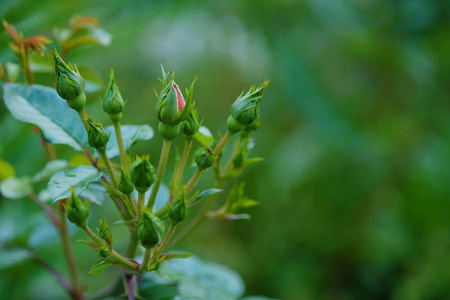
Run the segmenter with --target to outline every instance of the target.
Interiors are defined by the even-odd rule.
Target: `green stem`
[[[115,177],[111,163],[106,154],[105,150],[102,151],[98,150],[99,153],[106,167],[108,173],[115,188],[118,189],[118,186],[117,181]]]
[[[145,252],[143,261],[139,269],[140,272],[142,272],[148,269],[150,262],[151,255],[152,251],[152,249],[145,249]]]
[[[34,79],[33,74],[31,71],[29,61],[29,57],[26,49],[23,49],[22,52],[22,57],[21,61],[23,70],[28,84],[32,84],[34,83]]]
[[[122,134],[120,125],[120,121],[118,121],[113,123],[116,135],[117,141],[119,148],[121,165],[122,165],[126,173],[127,171],[128,173],[127,156],[124,146]]]
[[[163,251],[167,244],[170,240],[174,233],[177,226],[178,225],[171,224],[167,232],[159,246],[159,247],[156,248],[153,254],[153,258],[152,261],[155,262],[157,261],[160,255]]]
[[[197,169],[190,180],[186,188],[186,190],[185,194],[188,195],[196,185],[198,182],[201,176],[205,173],[207,169],[205,169],[201,170]],[[189,204],[188,202],[187,204]]]
[[[86,113],[85,109],[80,110],[82,111],[77,111],[77,112],[79,116],[82,121],[85,128],[87,130],[89,129],[89,125],[86,117]]]
[[[130,242],[128,248],[128,257],[130,258],[134,258],[136,254],[137,247],[138,241],[137,233],[134,230],[132,233],[131,231]]]
[[[162,181],[168,159],[170,148],[172,141],[170,140],[163,139],[162,149],[157,172],[156,179],[153,185],[151,193],[147,204],[147,208],[151,211],[153,210],[153,206],[161,183]]]
[[[223,137],[222,135],[221,141],[220,139],[219,143],[216,146],[213,151],[214,156],[217,156],[223,149],[230,140],[232,138],[233,134],[231,134],[228,130]]]
[[[179,167],[175,175],[174,183],[177,188],[180,184],[180,180],[182,183],[182,177],[184,170],[186,164],[189,156],[189,153],[193,143],[192,138],[186,138],[186,140],[184,146],[182,155],[180,161]]]
[[[79,295],[82,293],[80,285],[78,272],[76,263],[74,257],[73,250],[70,244],[70,240],[68,235],[66,218],[63,212],[64,208],[63,207],[62,202],[59,202],[60,214],[59,230],[63,244],[64,252],[66,257],[70,272],[72,280],[72,284],[74,292],[74,294]]]
[[[145,193],[138,192],[138,202],[137,213],[139,217],[142,213],[145,207]]]
[[[112,257],[117,260],[118,263],[126,267],[131,270],[136,271],[137,271],[138,265],[132,262],[127,258],[123,256],[115,250],[113,248],[111,252],[111,257]],[[82,228],[85,233],[100,247],[104,247],[105,245],[101,239],[96,235],[90,227],[86,225],[86,226]]]

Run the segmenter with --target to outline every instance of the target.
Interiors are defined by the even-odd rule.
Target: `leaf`
[[[28,250],[24,249],[0,249],[0,270],[5,269],[12,266],[17,265],[24,262],[30,258],[30,254]]]
[[[33,183],[46,179],[52,176],[57,172],[64,169],[68,166],[68,162],[65,160],[55,160],[48,162],[44,168],[36,174],[34,175],[32,179]]]
[[[18,78],[20,74],[20,68],[19,64],[17,64],[10,62],[6,62],[5,64],[6,72],[7,74],[9,79],[13,82],[15,82]]]
[[[202,199],[221,192],[224,190],[215,188],[211,188],[202,191],[191,201],[192,205],[196,204],[198,201]]]
[[[130,149],[137,141],[144,140],[149,140],[153,137],[154,133],[152,128],[148,125],[122,125],[121,128],[122,136],[124,144],[125,150]],[[107,147],[106,152],[109,158],[119,156],[119,149],[116,136],[115,131],[113,126],[108,126],[106,129],[107,132],[111,134]]]
[[[7,162],[2,159],[0,159],[0,182],[7,178],[11,177],[15,175],[15,170],[13,166]]]
[[[53,73],[55,69],[54,64],[54,60],[50,52],[46,51],[42,51],[41,53],[36,52],[32,51],[29,56],[30,62],[30,67],[33,72],[40,73]]]
[[[113,263],[109,260],[105,259],[100,259],[92,266],[87,274],[90,275],[98,275],[102,273],[106,268],[112,264]]]
[[[51,193],[53,202],[54,203],[59,200],[67,198],[71,196],[71,192],[70,187],[73,186],[75,190],[76,195],[80,195],[89,183],[96,181],[102,176],[102,173],[98,171],[95,167],[89,166],[81,166],[74,168],[63,171],[58,172],[52,176],[48,184],[47,190]]]
[[[59,97],[55,90],[51,88],[38,85],[27,85],[8,83],[4,85],[4,100],[6,105],[14,117],[18,120],[36,125],[42,129],[45,139],[54,144],[64,144],[68,145],[76,150],[82,150],[83,146],[87,145],[87,134],[78,114],[67,105],[66,101]]]
[[[195,139],[203,146],[209,145],[213,142],[214,138],[211,132],[208,128],[204,126],[200,126],[199,130],[194,136]]]
[[[33,191],[32,190],[31,179],[28,177],[20,177],[22,178],[14,177],[10,177],[0,182],[0,191],[2,195],[6,198],[13,199],[19,199],[24,197]]]
[[[108,46],[111,42],[113,36],[108,32],[101,28],[95,27],[82,27],[71,34],[64,42],[62,46],[68,51],[77,47],[90,44],[96,44],[104,46]]]
[[[257,163],[264,160],[263,158],[259,157],[256,157],[248,159],[244,162],[244,167]]]
[[[102,205],[107,196],[107,191],[105,187],[100,184],[94,183],[90,183],[83,191],[80,195],[81,197],[85,198],[89,201],[100,206]]]
[[[190,257],[194,254],[190,253],[168,253],[163,255],[163,260],[164,262],[169,261],[175,259],[185,259]]]
[[[85,92],[88,93],[93,93],[99,91],[103,88],[103,83],[99,74],[95,71],[85,66],[83,66],[77,65],[77,69],[78,69],[85,82]]]

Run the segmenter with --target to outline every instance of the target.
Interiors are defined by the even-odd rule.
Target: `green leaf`
[[[30,253],[28,250],[24,249],[0,249],[0,270],[5,269],[24,262],[30,258]]]
[[[121,128],[122,136],[124,144],[125,150],[129,149],[138,141],[149,140],[153,137],[154,133],[153,129],[148,125],[122,125]],[[119,156],[119,149],[116,136],[115,131],[113,126],[109,126],[105,129],[111,135],[107,147],[106,152],[109,158]]]
[[[164,255],[163,256],[163,261],[169,261],[175,259],[185,259],[190,257],[194,254],[190,253],[169,253]]]
[[[83,191],[80,195],[83,198],[85,198],[92,203],[96,204],[100,206],[102,205],[107,196],[107,192],[106,188],[102,185],[97,183],[90,183]]]
[[[64,42],[62,46],[68,51],[77,47],[90,44],[96,44],[104,46],[108,46],[111,42],[112,38],[111,34],[103,29],[98,27],[84,27],[77,30],[70,35]]]
[[[259,157],[256,157],[248,159],[244,162],[244,167],[257,163],[264,160],[263,158]]]
[[[20,74],[20,66],[21,65],[10,62],[6,62],[5,64],[6,72],[8,76],[9,79],[13,82],[15,82],[18,78]]]
[[[77,69],[78,69],[85,82],[85,92],[88,93],[93,93],[99,91],[103,88],[103,83],[99,74],[95,71],[85,66],[80,65],[82,66],[77,65]]]
[[[53,203],[59,200],[67,198],[71,196],[71,192],[70,187],[73,186],[77,195],[80,195],[89,183],[96,181],[102,176],[102,173],[98,171],[95,167],[89,166],[81,166],[67,170],[58,172],[52,176],[48,184],[48,190],[52,196]]]
[[[13,166],[7,162],[2,159],[0,159],[0,182],[5,179],[11,177],[15,175],[15,170]]]
[[[15,118],[21,121],[37,125],[43,132],[45,139],[54,144],[65,144],[77,150],[81,151],[87,143],[87,134],[78,114],[67,105],[66,101],[59,97],[55,90],[51,88],[38,85],[27,85],[8,83],[4,85],[4,100],[7,107]]]
[[[55,69],[54,63],[54,59],[50,53],[51,52],[45,51],[40,52],[42,53],[34,52],[35,51],[31,52],[29,57],[30,61],[30,67],[33,72],[40,73],[53,73]]]
[[[203,146],[209,145],[213,142],[214,138],[211,132],[208,128],[204,126],[200,126],[199,130],[194,136],[195,139]]]
[[[2,195],[6,198],[13,199],[19,199],[24,197],[33,191],[32,190],[31,179],[28,177],[20,177],[22,178],[14,177],[10,177],[0,182],[0,191]]]
[[[49,178],[55,174],[55,173],[64,169],[68,166],[68,162],[65,160],[54,160],[49,162],[48,162],[44,168],[36,174],[34,175],[32,179],[33,183],[36,182]]]
[[[102,273],[106,268],[112,264],[112,262],[106,259],[101,259],[98,261],[92,266],[87,274],[90,275],[98,275]]]
[[[192,205],[196,204],[198,201],[202,199],[221,192],[224,190],[215,188],[211,188],[202,191],[197,195],[195,197],[192,201]]]

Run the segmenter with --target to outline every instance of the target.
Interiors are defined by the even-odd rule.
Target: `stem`
[[[161,183],[162,181],[168,159],[170,148],[172,141],[170,140],[163,139],[162,149],[157,172],[156,179],[153,185],[150,197],[147,204],[147,208],[151,211],[153,210],[153,206]]]
[[[44,147],[46,154],[47,161],[52,161],[56,159],[57,158],[55,149],[53,145],[46,141],[42,139]]]
[[[113,123],[114,125],[114,129],[115,131],[118,144],[120,153],[120,158],[121,164],[126,172],[128,172],[127,157],[126,152],[124,146],[122,134],[121,132],[120,121],[118,121]]]
[[[150,263],[150,259],[152,255],[151,256],[152,250],[153,249],[145,249],[144,259],[139,269],[139,271],[143,271],[147,269],[148,269]]]
[[[155,262],[158,260],[159,256],[163,251],[167,244],[170,240],[174,233],[177,226],[178,225],[171,224],[167,232],[159,246],[159,247],[156,248],[153,254],[153,258],[152,261]]]
[[[137,234],[134,230],[132,233],[131,231],[130,241],[128,249],[128,257],[130,258],[134,258],[136,254],[138,239]]]
[[[174,182],[176,187],[177,187],[182,179],[182,177],[184,170],[189,154],[191,147],[193,142],[191,138],[190,139],[186,138],[182,155],[180,161],[179,167],[175,175]]]
[[[228,132],[230,131],[227,131],[224,136],[223,135],[221,139],[219,142],[216,146],[213,151],[214,156],[217,156],[223,149],[232,137],[234,135]]]
[[[145,207],[145,193],[143,193],[139,192],[138,195],[138,215],[139,217],[142,213]]]
[[[33,74],[31,71],[29,63],[29,58],[28,54],[29,54],[26,49],[22,48],[22,56],[21,60],[22,66],[25,76],[26,80],[28,84],[33,84],[34,82]]]
[[[85,128],[87,130],[89,129],[89,125],[86,118],[86,112],[84,108],[82,111],[77,111],[77,112],[79,116],[82,121]]]
[[[186,195],[190,195],[189,194],[196,185],[198,182],[203,173],[205,173],[207,169],[202,169],[204,170],[197,169],[190,180],[187,186],[186,191]],[[189,204],[188,202],[187,204]]]
[[[79,277],[76,263],[74,257],[73,250],[71,246],[69,236],[67,230],[67,223],[62,202],[60,200],[59,204],[60,212],[60,225],[59,230],[63,243],[64,252],[65,254],[70,271],[72,280],[72,284],[75,294],[82,293],[80,286]]]
[[[107,169],[107,171],[115,188],[118,189],[118,186],[117,181],[115,177],[111,163],[106,154],[105,150],[102,151],[98,150],[99,153]]]
[[[60,222],[57,215],[55,213],[51,208],[50,206],[40,200],[36,194],[32,193],[31,193],[28,195],[30,199],[31,199],[43,209],[47,216],[52,222],[57,229],[59,229],[60,223],[59,225]]]
[[[134,271],[137,271],[138,266],[127,258],[123,256],[115,250],[113,248],[111,252],[111,257],[115,258],[118,262],[120,264]],[[106,246],[105,245],[101,239],[94,233],[90,227],[86,225],[84,228],[82,228],[85,233],[100,247]]]

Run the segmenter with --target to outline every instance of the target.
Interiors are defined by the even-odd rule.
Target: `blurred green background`
[[[101,20],[103,28],[113,34],[111,47],[87,46],[70,53],[68,60],[94,67],[106,82],[112,66],[124,98],[129,99],[123,123],[156,125],[154,88],[159,88],[160,62],[168,69],[176,69],[179,86],[188,86],[194,76],[198,75],[195,98],[204,123],[214,132],[224,131],[229,106],[241,91],[266,79],[271,80],[262,103],[261,126],[256,135],[253,156],[263,156],[265,161],[253,166],[243,174],[248,196],[262,203],[249,211],[252,221],[208,223],[176,246],[202,258],[225,264],[238,271],[246,283],[246,294],[257,294],[284,299],[450,299],[450,100],[450,2],[422,0],[377,1],[373,0],[340,0],[122,1],[74,0],[70,1],[0,0],[0,15],[29,36],[39,33],[50,35],[53,27],[67,27],[68,20],[75,13],[95,16]],[[22,124],[12,118],[2,102],[0,114],[0,156],[14,165],[19,175],[33,174],[45,164],[45,155],[31,126]],[[31,264],[0,272],[0,294],[11,299],[24,299],[43,294],[56,283],[50,275]],[[25,199],[15,202],[1,200],[3,214],[18,214],[25,220],[27,214],[38,210],[31,201]],[[156,135],[151,141],[138,143],[132,153],[150,152],[156,165],[162,139]],[[58,241],[54,247],[43,247],[39,253],[57,266],[65,266]],[[80,270],[87,270],[97,255],[82,245],[75,245],[76,255],[81,261]],[[89,95],[89,113],[109,125],[108,117],[101,112],[100,93]],[[7,35],[0,32],[0,61],[15,60],[7,45]],[[88,279],[93,288],[105,285],[112,277],[108,274]],[[57,147],[62,157],[71,157],[65,147]],[[100,217],[108,208],[96,208]],[[210,173],[203,184],[213,181]]]

